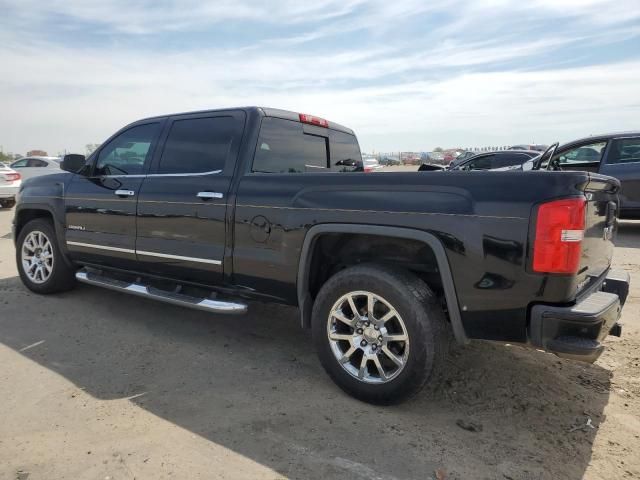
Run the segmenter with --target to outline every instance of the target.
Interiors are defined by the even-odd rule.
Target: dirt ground
[[[253,304],[247,317],[218,317],[87,286],[60,295],[43,297],[28,292],[18,281],[10,232],[12,212],[0,209],[0,479],[283,479],[493,479],[506,480],[640,478],[640,325],[640,222],[621,222],[614,264],[631,272],[633,288],[623,314],[623,338],[608,337],[606,354],[594,365],[584,365],[520,347],[477,343],[456,351],[450,359],[445,387],[435,395],[420,394],[414,401],[392,408],[374,407],[345,396],[324,374],[314,354],[309,333],[299,328],[295,310]],[[461,428],[458,424],[473,424],[472,431]]]

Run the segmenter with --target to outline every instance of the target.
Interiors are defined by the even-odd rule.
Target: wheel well
[[[30,221],[37,218],[43,218],[53,220],[53,216],[50,212],[46,210],[36,209],[23,209],[18,212],[16,220],[15,229],[15,239],[19,236],[20,232],[25,225]]]
[[[438,296],[442,297],[443,291],[443,285],[435,254],[430,246],[419,240],[380,235],[352,233],[325,233],[316,238],[311,256],[308,284],[310,297],[314,300],[320,289],[327,279],[339,271],[350,266],[363,263],[371,263],[384,264],[402,268],[410,271],[423,280]]]

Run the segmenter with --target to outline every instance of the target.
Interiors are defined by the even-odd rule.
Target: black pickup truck
[[[616,224],[618,180],[589,172],[358,172],[361,154],[352,130],[314,116],[273,109],[252,107],[169,115],[141,120],[122,128],[89,157],[69,154],[62,163],[63,172],[27,180],[20,189],[14,220],[17,265],[23,282],[31,291],[44,294],[71,289],[77,281],[220,314],[240,314],[247,310],[249,301],[277,302],[299,308],[301,325],[310,328],[323,367],[341,388],[364,401],[385,404],[401,401],[428,384],[436,386],[451,337],[461,344],[477,339],[526,344],[565,357],[592,362],[600,355],[607,334],[620,334],[619,316],[628,292],[629,275],[610,270]]]

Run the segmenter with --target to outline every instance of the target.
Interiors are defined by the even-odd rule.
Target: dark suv
[[[592,136],[570,142],[558,147],[551,162],[547,165],[550,169],[566,171],[585,171],[607,175],[617,178],[621,184],[619,217],[624,218],[640,218],[640,132],[636,131]]]

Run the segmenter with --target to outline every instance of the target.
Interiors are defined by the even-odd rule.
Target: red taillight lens
[[[4,173],[5,179],[9,182],[13,182],[19,180],[20,180],[21,176],[19,173],[6,173],[5,175]]]
[[[580,263],[582,240],[584,236],[586,199],[582,198],[573,198],[553,201],[540,205],[538,209],[533,254],[533,271],[543,273],[575,274],[578,270]]]
[[[299,118],[302,123],[305,123],[327,128],[329,127],[328,121],[322,118],[306,114],[299,113]]]

